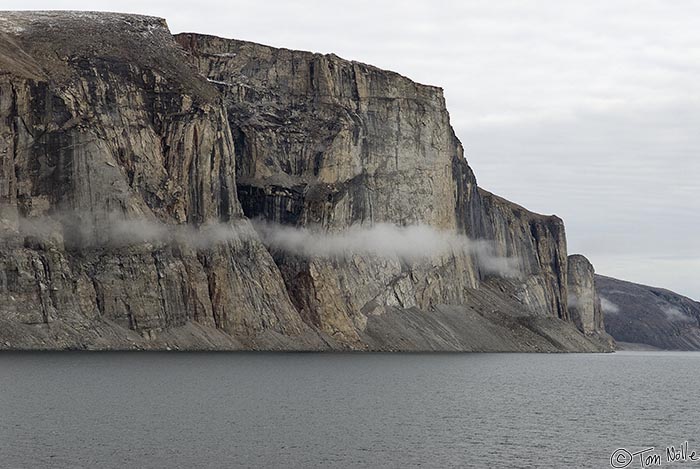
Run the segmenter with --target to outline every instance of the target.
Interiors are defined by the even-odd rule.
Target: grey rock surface
[[[568,308],[571,319],[579,330],[588,336],[598,338],[602,341],[610,344],[610,348],[614,347],[613,339],[605,332],[604,315],[601,305],[601,300],[596,289],[594,267],[587,258],[580,254],[568,255]]]
[[[268,330],[301,338],[308,328],[290,302],[278,270],[266,249],[255,239],[224,243],[203,249],[154,242],[114,248],[115,234],[106,228],[113,214],[124,220],[147,220],[166,225],[187,223],[197,226],[242,220],[242,211],[237,201],[233,141],[217,90],[186,63],[162,19],[118,14],[33,12],[0,14],[3,45],[0,84],[0,144],[4,247],[0,252],[2,279],[1,307],[5,317],[49,331],[73,331],[78,323],[87,333],[53,340],[71,347],[91,346],[101,335],[92,322],[115,328],[119,337],[136,330],[143,340],[162,344],[161,332],[192,323],[224,331],[246,346],[255,347],[256,336]],[[43,232],[39,238],[27,236],[22,224],[40,223]],[[311,347],[325,346],[319,338],[309,343]],[[13,336],[11,342],[23,340]]]
[[[519,300],[509,308],[521,315],[540,315],[568,321],[566,282],[566,243],[563,223],[559,218],[538,215],[479,188],[450,124],[442,89],[415,83],[400,75],[334,56],[279,49],[246,42],[196,34],[182,34],[175,37],[191,54],[194,65],[220,89],[226,101],[231,129],[236,138],[238,195],[247,216],[298,226],[319,225],[330,232],[359,224],[391,223],[398,225],[422,224],[455,231],[473,239],[488,240],[495,257],[517,259],[522,279],[511,282],[510,294]],[[469,304],[475,289],[489,289],[494,272],[473,256],[459,253],[408,264],[398,259],[383,260],[357,256],[351,261],[302,260],[279,252],[274,257],[283,274],[293,300],[303,315],[327,334],[358,341],[370,313],[386,305],[430,311],[439,304]]]
[[[479,188],[451,126],[441,88],[418,84],[395,73],[339,58],[193,34],[171,36],[163,19],[142,16],[83,12],[0,12],[0,348],[361,350],[453,350],[592,351],[606,348],[577,330],[567,311],[567,259],[564,227],[560,218],[538,215]],[[431,257],[407,260],[396,255],[305,256],[264,245],[248,218],[331,233],[384,223],[400,226],[420,225],[481,241],[489,253],[454,249]],[[205,243],[191,243],[172,235],[185,227],[198,239],[211,232]]]
[[[600,275],[595,275],[596,288],[600,295],[605,316],[605,327],[607,332],[614,337],[616,341],[624,343],[624,348],[631,349],[643,347],[670,350],[700,350],[700,303],[691,299],[665,289],[637,284]]]

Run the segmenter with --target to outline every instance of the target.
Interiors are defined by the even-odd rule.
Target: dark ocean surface
[[[666,448],[688,442],[688,459],[693,450],[700,452],[700,353],[672,352],[622,352],[608,354],[359,354],[151,353],[8,353],[0,354],[0,468],[63,468],[125,467],[164,468],[289,467],[579,467],[610,468],[611,454],[620,448],[613,463],[622,468],[630,453],[654,447],[643,456],[659,455],[661,467],[700,467],[700,462],[667,462]],[[638,454],[627,467],[641,467]]]

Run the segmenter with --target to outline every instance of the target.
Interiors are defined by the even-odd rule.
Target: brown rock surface
[[[588,336],[598,337],[604,342],[613,346],[613,339],[605,332],[604,313],[601,306],[601,300],[596,289],[594,267],[587,258],[578,254],[568,256],[568,308],[571,319],[579,330]]]
[[[477,188],[476,180],[463,155],[463,147],[452,131],[441,88],[417,84],[400,75],[334,56],[272,48],[247,42],[194,34],[176,35],[179,43],[192,52],[193,62],[222,91],[228,106],[228,114],[237,149],[239,196],[246,215],[298,226],[320,225],[330,232],[358,224],[392,223],[400,226],[420,224],[461,233],[470,237],[492,241],[495,256],[519,259],[522,278],[511,293],[519,298],[521,314],[537,314],[566,319],[566,247],[563,223],[558,218],[541,216]],[[366,322],[366,312],[385,305],[428,310],[438,304],[468,304],[473,288],[490,288],[483,281],[493,275],[472,255],[458,253],[407,264],[398,259],[355,258],[350,262],[315,259],[302,261],[283,254],[275,255],[297,307],[325,332],[355,339],[353,331]]]
[[[566,245],[563,224],[559,218],[537,215],[479,188],[450,124],[441,88],[417,84],[398,74],[333,56],[286,50],[208,36],[184,34],[173,40],[163,20],[144,16],[82,12],[0,12],[0,156],[0,348],[94,348],[468,350],[601,350],[601,346],[578,332],[568,317]],[[451,249],[428,257],[408,259],[395,254],[310,256],[264,246],[246,217],[333,234],[358,226],[420,226],[480,241],[480,250]],[[172,236],[186,226],[196,243]],[[246,235],[205,237],[207,230]]]
[[[254,348],[255,337],[267,329],[297,337],[308,330],[290,302],[277,268],[264,247],[255,239],[232,241],[197,250],[183,246],[145,243],[116,248],[110,246],[116,235],[108,229],[110,215],[166,225],[188,223],[195,226],[239,221],[243,214],[236,198],[235,165],[232,139],[217,90],[187,65],[162,19],[112,13],[1,13],[3,72],[0,76],[0,146],[0,181],[5,247],[0,253],[3,278],[1,300],[4,314],[26,324],[42,325],[47,330],[70,328],[69,319],[92,329],[91,321],[108,321],[124,331],[136,330],[150,341],[164,330],[183,326],[192,321],[207,327],[220,329]],[[35,241],[26,236],[21,225],[34,222],[43,225],[43,236]],[[96,339],[89,334],[66,346],[88,345]],[[319,339],[309,343],[312,347],[323,345]]]

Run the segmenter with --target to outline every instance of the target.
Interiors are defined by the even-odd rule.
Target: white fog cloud
[[[473,240],[449,231],[441,231],[425,225],[417,225],[401,227],[395,225],[382,223],[367,227],[361,226],[354,226],[340,232],[327,232],[314,229],[293,227],[253,220],[254,225],[266,246],[299,255],[319,257],[349,256],[356,254],[397,257],[408,260],[419,260],[423,258],[453,254],[474,255],[482,271],[505,277],[520,277],[520,263],[518,258],[497,256],[492,242],[482,240]]]
[[[601,304],[601,308],[604,314],[614,314],[619,313],[620,309],[619,306],[608,299],[602,296],[600,296]]]
[[[593,294],[589,292],[586,292],[582,295],[577,295],[569,292],[567,299],[567,306],[570,308],[574,308],[588,304],[590,304],[594,301]]]
[[[679,309],[675,307],[671,306],[662,306],[662,310],[669,320],[674,321],[686,321],[693,320],[689,316]]]
[[[121,247],[145,243],[156,244],[178,244],[203,249],[218,244],[257,236],[249,222],[231,223],[213,223],[197,227],[185,224],[176,225],[163,223],[154,218],[141,218],[127,217],[117,212],[101,214],[64,211],[45,216],[25,217],[18,217],[16,229],[4,229],[1,236],[6,239],[31,237],[44,241],[62,241],[74,248],[88,249],[102,246]]]
[[[198,249],[206,249],[222,243],[253,239],[260,239],[269,248],[307,257],[350,257],[354,255],[364,255],[376,257],[397,257],[404,260],[418,261],[432,257],[450,255],[469,255],[474,257],[483,272],[509,278],[521,277],[519,258],[497,256],[493,242],[482,240],[473,240],[453,232],[437,230],[427,225],[399,226],[381,223],[370,226],[354,226],[338,232],[329,232],[316,227],[295,227],[258,220],[207,224],[200,227],[184,224],[175,225],[162,222],[152,218],[125,217],[122,213],[83,213],[67,211],[46,216],[19,218],[16,229],[5,228],[0,235],[5,238],[22,240],[25,236],[44,241],[66,242],[74,248],[87,249],[104,246],[122,247],[146,243],[172,245],[183,245]]]

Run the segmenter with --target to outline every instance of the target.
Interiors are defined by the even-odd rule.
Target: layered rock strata
[[[334,56],[282,49],[197,34],[176,35],[177,41],[190,52],[198,69],[221,90],[227,105],[229,122],[236,140],[238,195],[246,215],[298,226],[318,225],[331,232],[359,224],[390,223],[401,226],[418,224],[454,231],[474,239],[489,240],[493,256],[517,261],[519,279],[510,281],[511,294],[519,299],[521,312],[568,320],[566,293],[566,246],[563,222],[557,218],[537,215],[478,188],[474,175],[464,159],[463,148],[450,126],[442,89],[416,83],[400,75]],[[385,305],[428,310],[439,304],[469,304],[474,289],[489,288],[491,277],[504,275],[496,266],[485,265],[472,254],[455,253],[421,262],[406,263],[397,258],[383,259],[357,256],[350,261],[299,258],[278,252],[275,257],[296,305],[304,316],[327,333],[355,340],[369,314],[380,314]]]
[[[571,319],[579,330],[588,336],[598,338],[613,347],[613,339],[605,332],[604,313],[601,306],[601,300],[596,289],[594,267],[587,258],[578,254],[568,256],[568,308]]]
[[[0,16],[3,52],[0,56],[0,146],[0,202],[3,208],[3,247],[0,251],[1,292],[0,303],[4,319],[37,326],[38,335],[51,342],[53,335],[85,330],[85,341],[99,340],[92,331],[92,321],[109,322],[123,331],[136,331],[149,339],[166,330],[192,322],[208,328],[216,328],[253,346],[257,336],[268,330],[287,336],[300,336],[308,329],[291,303],[276,266],[262,244],[254,239],[223,243],[203,249],[154,243],[112,247],[113,235],[106,227],[114,214],[123,219],[151,220],[155,223],[203,225],[242,220],[242,211],[236,197],[234,143],[217,90],[185,62],[162,19],[127,14],[50,13],[5,13]],[[27,236],[22,225],[41,224],[42,236]],[[65,338],[79,347],[83,337]]]
[[[0,301],[0,348],[298,349],[592,351],[604,348],[577,331],[567,309],[567,263],[564,227],[560,218],[538,215],[479,188],[450,124],[441,88],[417,84],[400,75],[334,56],[292,51],[196,34],[171,35],[162,19],[131,15],[76,12],[0,12]],[[249,218],[330,235],[380,224],[402,227],[426,227],[473,243],[474,249],[449,248],[433,255],[407,258],[395,253],[300,254],[262,243]]]

